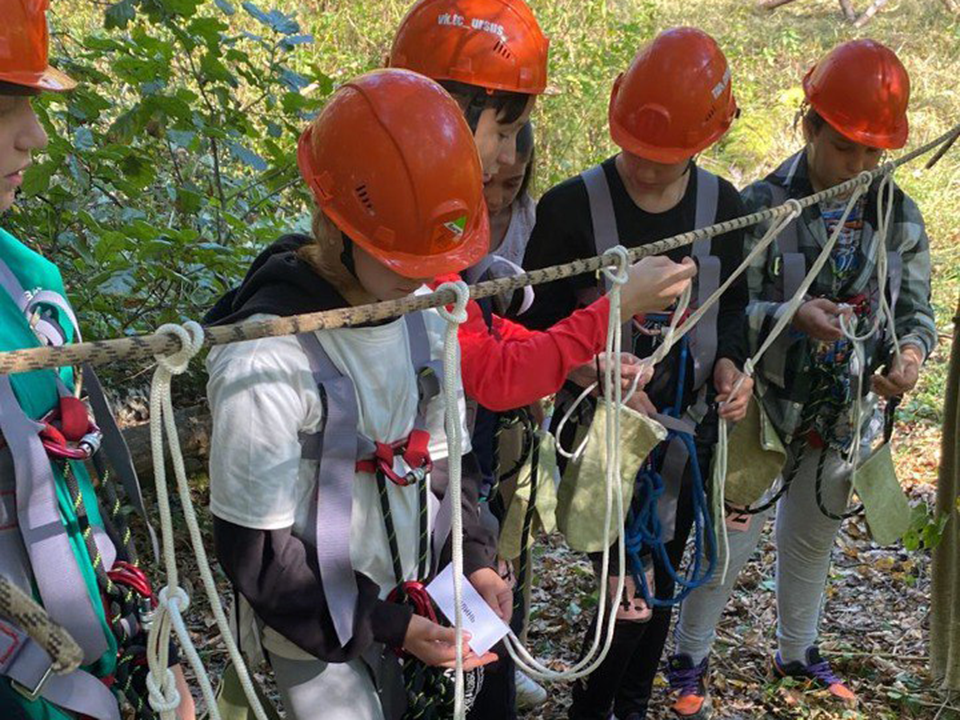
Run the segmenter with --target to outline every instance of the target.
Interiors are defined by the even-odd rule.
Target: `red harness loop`
[[[379,471],[397,485],[403,487],[420,482],[432,469],[432,462],[428,450],[430,435],[426,430],[414,429],[407,438],[390,444],[377,442],[373,458],[360,460],[356,464],[356,471],[374,474]],[[400,455],[411,470],[405,475],[400,475],[393,470],[394,458]]]
[[[58,406],[40,420],[44,426],[39,435],[46,451],[52,456],[65,459],[86,460],[99,448],[101,437],[99,429],[91,419],[85,404],[74,396],[60,397]]]
[[[842,300],[841,303],[845,304],[851,307],[855,315],[859,317],[869,316],[871,309],[870,298],[864,293],[862,293]]]

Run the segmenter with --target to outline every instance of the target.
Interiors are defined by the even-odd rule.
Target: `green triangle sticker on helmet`
[[[444,227],[448,229],[455,236],[460,237],[464,233],[467,221],[467,215],[463,215],[458,218],[444,223]]]

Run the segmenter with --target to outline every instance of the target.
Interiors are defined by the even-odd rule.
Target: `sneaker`
[[[677,697],[671,707],[672,711],[679,717],[694,720],[709,720],[712,716],[711,705],[706,686],[706,678],[709,667],[709,658],[705,658],[699,665],[695,665],[689,655],[685,654],[672,655],[668,660],[667,675],[671,692],[677,693]]]
[[[806,664],[796,661],[789,663],[784,663],[778,651],[773,662],[773,670],[775,675],[780,678],[789,677],[804,680],[817,687],[828,690],[834,697],[849,705],[857,705],[857,696],[833,671],[829,662],[821,657],[818,647],[814,646],[807,650],[806,657]]]
[[[548,695],[546,690],[534,680],[519,670],[515,670],[516,703],[517,709],[523,710],[538,707],[546,702]]]

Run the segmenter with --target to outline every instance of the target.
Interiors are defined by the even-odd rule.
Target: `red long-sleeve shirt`
[[[604,349],[610,309],[609,298],[603,297],[587,307],[581,309],[544,331],[534,331],[494,314],[492,327],[488,328],[479,305],[472,299],[467,306],[468,320],[459,327],[462,382],[467,395],[492,411],[504,411],[524,406],[557,392],[572,369],[590,361]]]

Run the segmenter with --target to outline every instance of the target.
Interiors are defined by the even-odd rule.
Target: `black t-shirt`
[[[523,267],[529,271],[597,255],[586,186],[578,175],[554,187],[541,198],[537,207],[536,224],[526,249]],[[691,162],[691,176],[684,196],[676,206],[662,213],[649,213],[638,207],[629,195],[615,166],[615,156],[602,163],[611,194],[619,237],[626,248],[634,248],[694,229],[696,212],[697,174]],[[517,320],[532,329],[546,329],[582,306],[582,293],[593,288],[602,289],[602,282],[590,274],[583,274],[537,286],[534,305]],[[748,297],[745,273],[733,284],[720,301],[718,320],[718,358],[729,358],[741,367],[747,352],[745,309]],[[711,253],[721,261],[721,283],[742,263],[744,232],[739,230],[711,239]],[[739,194],[732,184],[721,178],[719,185],[717,222],[745,215],[745,210]],[[673,402],[673,395],[659,379],[665,371],[676,367],[679,349],[675,348],[658,369],[657,376],[647,391],[660,410]],[[633,350],[641,357],[651,354],[652,348],[650,337],[638,334]],[[691,254],[691,245],[670,251],[667,256],[678,262]],[[692,361],[688,361],[686,391],[690,390]],[[691,401],[690,392],[685,392],[684,407]]]

